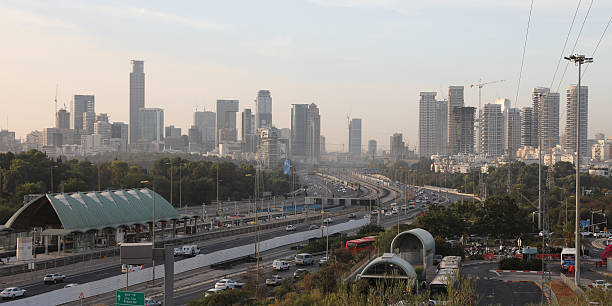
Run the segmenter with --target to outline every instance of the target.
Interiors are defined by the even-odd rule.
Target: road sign
[[[290,173],[290,160],[285,160],[284,165],[284,173],[285,175],[289,175]]]
[[[145,294],[142,292],[120,291],[116,291],[116,306],[144,306],[145,304]]]
[[[590,226],[590,220],[588,219],[584,220],[581,220],[581,227],[586,227]]]

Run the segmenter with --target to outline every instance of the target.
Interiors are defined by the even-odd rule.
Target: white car
[[[129,268],[129,272],[133,272],[138,271],[143,269],[143,266],[141,265],[130,265],[122,264],[122,268],[121,272],[123,273],[127,273]]]
[[[26,290],[18,287],[9,287],[0,292],[0,297],[4,298],[2,299],[8,298],[12,298],[21,297],[25,296]]]
[[[325,255],[324,257],[320,258],[319,261],[319,265],[323,265],[327,263],[328,259]]]
[[[161,306],[162,304],[162,302],[160,301],[158,301],[152,298],[146,298],[145,301],[145,306]]]
[[[280,285],[283,280],[283,279],[281,276],[277,275],[273,275],[272,278],[266,279],[266,285],[271,286],[276,286]]]
[[[323,221],[326,223],[332,223],[335,221],[330,217],[328,218],[327,218]]]
[[[59,282],[63,282],[65,278],[65,275],[57,273],[53,273],[51,274],[46,274],[44,277],[44,283],[53,283],[55,284]]]
[[[219,289],[224,290],[238,288],[242,287],[243,284],[241,283],[236,282],[230,279],[222,279],[215,284],[215,289]]]
[[[280,271],[287,270],[290,268],[290,264],[287,261],[283,260],[274,260],[272,266],[275,270]]]
[[[63,287],[66,288],[75,287],[79,284],[75,283],[69,283],[71,284],[67,284]]]
[[[287,231],[296,231],[297,228],[293,225],[289,224],[291,225],[287,225],[286,230]]]
[[[204,295],[206,296],[204,297],[207,297],[215,293],[221,292],[223,291],[222,289],[212,288],[206,291]]]

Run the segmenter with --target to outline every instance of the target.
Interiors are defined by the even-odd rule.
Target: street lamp
[[[149,182],[152,186],[153,192],[152,196],[153,202],[153,207],[152,211],[153,215],[152,222],[152,246],[153,250],[155,247],[155,243],[156,237],[155,233],[156,229],[156,199],[155,186],[154,182],[151,182],[147,180],[142,180],[144,181],[140,181],[140,184],[149,184]],[[152,259],[152,278],[153,284],[155,281],[155,259]]]
[[[49,193],[53,194],[54,185],[53,178],[54,178],[53,173],[53,168],[58,168],[58,166],[56,165],[54,165],[50,167],[50,190],[51,192]]]
[[[578,80],[577,91],[576,114],[576,159],[575,163],[576,169],[576,209],[575,224],[576,228],[575,237],[576,242],[575,245],[576,250],[575,261],[575,284],[580,287],[580,248],[581,250],[580,241],[580,195],[581,191],[580,180],[580,149],[581,111],[580,94],[581,96],[581,76],[582,72],[581,67],[583,63],[592,63],[593,59],[580,54],[575,54],[563,58],[573,62],[578,66]]]

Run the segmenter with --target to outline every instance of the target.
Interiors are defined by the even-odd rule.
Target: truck
[[[182,255],[187,256],[195,256],[199,254],[200,254],[200,250],[197,245],[184,245],[182,248]]]

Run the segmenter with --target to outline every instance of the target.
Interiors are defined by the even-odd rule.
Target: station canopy
[[[53,231],[64,234],[94,230],[113,229],[130,225],[151,223],[153,218],[153,198],[155,198],[155,216],[157,221],[168,221],[180,219],[180,215],[168,201],[158,194],[147,188],[131,189],[68,193],[44,194],[27,203],[14,214],[4,226],[16,231],[27,231],[34,227],[41,227],[48,232]]]

